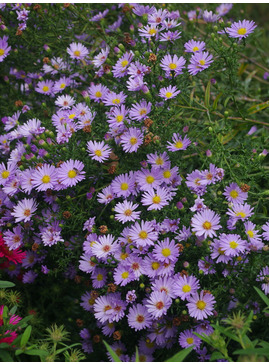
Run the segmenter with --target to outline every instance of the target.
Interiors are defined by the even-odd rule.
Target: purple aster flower
[[[13,228],[13,231],[9,230],[8,230],[3,233],[3,237],[6,245],[8,246],[9,250],[13,250],[19,248],[23,243],[23,237],[22,230],[21,226],[17,226]]]
[[[130,290],[132,291],[128,291],[126,295],[126,302],[131,303],[135,302],[135,301],[137,297],[135,291],[136,290]]]
[[[227,256],[237,256],[245,251],[247,246],[247,242],[244,240],[242,240],[240,236],[236,234],[222,234],[219,236],[220,246],[221,248]]]
[[[154,245],[153,254],[154,257],[161,262],[167,263],[172,262],[176,262],[179,255],[179,251],[177,246],[173,238],[170,242],[169,238],[165,238],[164,240]]]
[[[216,260],[216,263],[220,263],[221,262],[227,264],[231,259],[231,257],[226,255],[225,256],[225,252],[222,248],[220,244],[221,243],[219,239],[214,239],[213,244],[212,242],[210,246],[211,252],[211,258]]]
[[[237,221],[237,220],[241,220],[243,221],[247,220],[250,216],[252,216],[254,212],[253,213],[254,208],[253,208],[249,205],[247,203],[243,204],[235,203],[231,210],[230,208],[227,213],[233,219]]]
[[[186,60],[181,56],[179,59],[176,54],[172,56],[169,54],[163,57],[160,63],[160,67],[166,72],[166,77],[169,77],[172,71],[175,72],[175,76],[179,76],[178,75],[183,73],[182,69],[185,67]]]
[[[116,215],[115,214],[115,219],[123,223],[130,221],[134,221],[140,218],[140,211],[133,211],[139,206],[138,204],[134,204],[131,202],[125,200],[123,203],[117,203],[114,209],[115,209]]]
[[[64,239],[62,239],[61,234],[61,229],[59,225],[59,221],[54,221],[53,223],[45,227],[42,227],[40,236],[45,247],[46,246],[51,246],[56,244],[59,242],[64,242]]]
[[[23,283],[25,283],[30,284],[34,282],[38,275],[38,274],[31,270],[23,274],[23,278],[22,279]]]
[[[51,269],[48,269],[46,265],[41,265],[41,272],[44,274],[48,274],[50,270]]]
[[[122,92],[121,92],[118,94],[114,92],[108,92],[103,99],[104,104],[107,106],[115,106],[120,105],[124,103],[127,96]]]
[[[179,343],[182,348],[187,348],[194,345],[195,349],[198,349],[201,343],[202,342],[200,338],[199,338],[194,334],[192,330],[185,330],[179,334]]]
[[[192,235],[190,227],[183,226],[182,231],[181,229],[175,238],[176,240],[181,241],[187,241]]]
[[[137,171],[135,175],[135,179],[139,186],[140,190],[145,191],[147,191],[153,188],[157,188],[161,183],[161,173],[159,169],[152,169],[151,171],[147,169],[142,169],[141,171]]]
[[[29,199],[24,198],[23,200],[19,201],[17,205],[13,208],[13,210],[10,214],[15,217],[15,221],[16,223],[22,221],[26,222],[30,220],[33,214],[37,209],[37,204],[35,200],[33,198]]]
[[[146,308],[146,307],[141,304],[136,304],[138,305],[133,305],[129,310],[129,312],[127,316],[128,320],[128,323],[131,328],[135,329],[135,331],[142,330],[142,329],[150,327],[152,323],[152,321],[151,317]]]
[[[94,84],[90,86],[88,90],[89,91],[89,95],[90,99],[94,100],[95,102],[99,102],[104,100],[109,92],[109,89],[105,86],[101,84],[94,85]]]
[[[105,268],[96,268],[94,272],[93,272],[91,276],[92,280],[92,284],[94,288],[101,288],[106,284],[107,276],[107,272]]]
[[[123,76],[127,75],[128,71],[127,72],[128,67],[132,60],[134,55],[132,51],[130,52],[126,52],[117,62],[115,66],[113,66],[112,72],[114,76],[114,77],[118,78],[125,77]]]
[[[265,293],[267,296],[269,293],[269,267],[267,266],[261,269],[263,270],[260,271],[258,276],[256,280],[257,281],[263,282],[262,286],[261,287],[262,289]]]
[[[60,95],[62,96],[58,96],[54,104],[62,109],[70,109],[75,103],[75,99],[69,95]]]
[[[172,136],[173,143],[169,142],[168,143],[167,149],[172,152],[174,152],[180,150],[186,150],[189,145],[191,144],[191,140],[185,135],[183,139],[178,133],[173,133],[173,138]]]
[[[41,121],[37,119],[34,118],[29,120],[25,123],[19,126],[18,127],[18,134],[19,132],[22,136],[26,137],[43,133],[45,131],[45,127],[41,127]]]
[[[24,259],[22,261],[22,267],[25,268],[29,268],[33,267],[38,260],[38,257],[36,253],[28,250],[27,252],[26,250],[26,255]]]
[[[263,75],[263,79],[266,80],[269,78],[269,72],[265,72]]]
[[[188,276],[183,275],[183,276],[178,275],[175,278],[173,287],[173,291],[176,296],[176,297],[180,297],[183,301],[187,299],[197,291],[200,287],[199,281],[196,277],[192,275]]]
[[[33,187],[37,189],[37,191],[45,191],[48,189],[53,189],[54,185],[58,184],[57,183],[58,176],[58,172],[56,168],[52,165],[47,164],[43,164],[42,166],[35,169],[31,178]]]
[[[214,12],[210,11],[205,10],[202,15],[205,22],[216,22],[219,18],[220,17],[219,14],[214,14],[212,13]]]
[[[195,212],[197,211],[200,212],[207,208],[207,206],[203,203],[204,199],[199,197],[196,199],[195,200],[195,204],[190,209],[190,211]]]
[[[151,106],[153,105],[149,102],[144,101],[146,100],[142,100],[138,103],[134,104],[130,110],[129,115],[131,119],[140,121],[144,120],[151,111]]]
[[[130,282],[135,280],[136,278],[134,273],[130,270],[129,271],[129,267],[124,264],[120,264],[114,271],[113,277],[114,281],[117,285],[124,286],[128,284]]]
[[[107,204],[114,199],[114,194],[112,190],[111,186],[105,187],[102,191],[97,194],[97,199],[99,203],[102,203]]]
[[[100,237],[98,242],[95,243],[92,247],[92,254],[96,256],[98,258],[105,258],[112,253],[113,253],[118,250],[118,246],[117,241],[118,240],[114,241],[114,237],[110,234],[108,234],[108,235]]]
[[[254,21],[249,21],[244,19],[243,21],[240,21],[232,23],[231,27],[225,28],[225,30],[231,38],[239,38],[240,41],[242,38],[246,38],[250,33],[252,33],[257,26],[256,26]]]
[[[93,58],[91,62],[93,63],[96,68],[100,67],[106,60],[108,56],[109,52],[109,47],[105,46],[107,47],[105,49],[101,49],[100,53]]]
[[[93,306],[95,302],[95,298],[93,298],[91,292],[85,292],[81,297],[81,301],[80,306],[84,308],[84,310],[91,312],[93,312]]]
[[[0,38],[0,62],[4,62],[2,61],[8,56],[11,49],[10,45],[9,47],[7,42],[8,40],[8,36],[3,36],[3,38]]]
[[[135,180],[133,176],[126,173],[127,174],[122,174],[118,176],[112,181],[111,186],[112,192],[118,197],[125,197],[125,198],[131,195],[135,190]]]
[[[204,50],[206,45],[205,42],[201,41],[196,41],[192,39],[193,40],[190,40],[184,44],[185,50],[185,52],[193,53],[198,52],[200,52]]]
[[[225,15],[232,9],[233,5],[232,3],[226,3],[219,5],[216,9],[216,13],[220,14],[219,15],[219,16],[223,16]]]
[[[166,314],[167,310],[168,310],[172,303],[172,299],[164,292],[152,292],[150,296],[146,301],[146,306],[149,313],[152,317],[157,319]]]
[[[164,41],[168,41],[172,43],[176,40],[180,38],[181,38],[181,32],[179,31],[173,31],[173,32],[169,30],[169,31],[161,33],[159,41],[164,42]]]
[[[87,149],[89,153],[93,160],[95,160],[101,163],[108,159],[112,151],[110,147],[103,142],[105,141],[99,142],[94,141],[91,141],[87,142]]]
[[[70,160],[65,162],[61,164],[60,168],[58,168],[58,176],[60,183],[67,187],[71,187],[76,185],[76,184],[84,179],[85,179],[85,171],[83,171],[84,165],[83,163],[77,160],[72,160],[71,158]]]
[[[173,198],[170,192],[167,188],[158,186],[155,190],[152,188],[147,191],[143,193],[141,200],[142,205],[144,206],[148,206],[147,211],[153,210],[159,210],[163,208],[165,206],[169,205],[169,201]]]
[[[201,271],[205,275],[211,274],[215,274],[216,272],[215,268],[214,270],[215,262],[208,256],[207,256],[204,258],[199,260],[198,263],[199,272]]]
[[[188,299],[189,303],[187,303],[187,306],[189,311],[189,315],[199,320],[203,320],[212,315],[213,313],[214,305],[216,302],[213,295],[209,293],[204,293],[204,291],[202,291],[199,296],[197,292],[190,297]]]
[[[262,227],[263,232],[264,231],[262,234],[263,238],[267,241],[269,241],[269,222],[265,223]]]
[[[226,186],[223,194],[229,202],[242,204],[247,198],[248,197],[248,193],[247,192],[243,192],[236,183],[232,182],[229,186]]]
[[[113,322],[109,323],[111,322],[106,322],[102,327],[102,333],[107,336],[112,336],[113,332],[114,333],[116,329],[115,328],[115,324]]]
[[[154,37],[157,39],[158,39],[158,34],[160,30],[157,25],[151,24],[153,25],[147,25],[143,28],[139,28],[139,35],[142,37],[148,38],[150,39]]]
[[[133,242],[138,246],[143,246],[141,247],[147,246],[154,245],[154,243],[158,238],[158,234],[154,229],[153,223],[149,221],[141,221],[140,224],[137,222],[130,228],[129,235]]]
[[[208,171],[207,169],[201,172],[202,176],[202,180],[206,182],[206,184],[214,184],[219,180],[218,171],[219,170],[214,164],[210,163],[210,166]]]
[[[176,97],[181,91],[179,90],[177,90],[176,86],[169,86],[167,87],[161,88],[159,91],[159,96],[165,99],[166,100]]]
[[[202,71],[208,68],[213,61],[213,56],[208,53],[210,52],[195,52],[192,56],[190,60],[190,64],[188,66],[188,70],[191,75],[196,75],[197,73]]]
[[[209,209],[206,209],[202,211],[197,213],[193,216],[193,217],[191,221],[191,225],[193,229],[197,236],[204,236],[204,238],[216,236],[216,232],[214,232],[222,227],[223,226],[219,225],[220,220],[220,216],[213,211]]]
[[[95,318],[102,323],[104,323],[108,320],[110,321],[113,317],[114,316],[113,305],[111,297],[111,295],[107,295],[105,296],[101,296],[96,299],[94,305],[93,304],[94,314]]]
[[[53,89],[54,87],[54,81],[50,80],[45,80],[47,81],[39,81],[35,89],[36,91],[42,94],[49,95],[53,95],[54,93]]]
[[[98,22],[102,19],[105,18],[106,14],[107,15],[109,11],[109,9],[106,9],[102,12],[100,12],[92,17],[92,18],[89,19],[89,21]]]
[[[132,127],[122,134],[120,138],[120,142],[122,146],[124,151],[128,153],[137,152],[138,148],[143,144],[143,133],[140,129]]]
[[[134,14],[139,15],[137,16],[142,16],[148,14],[153,14],[156,10],[157,9],[153,6],[146,5],[146,6],[139,4],[135,4],[132,10]]]
[[[70,56],[72,60],[73,59],[83,60],[89,53],[88,49],[80,43],[76,43],[74,42],[70,44],[71,45],[67,48],[67,52]]]
[[[176,298],[177,297],[174,292],[173,289],[173,288],[175,281],[174,277],[165,275],[164,277],[160,277],[153,282],[152,285],[152,290],[154,291],[161,292],[165,292],[168,296],[172,298]]]

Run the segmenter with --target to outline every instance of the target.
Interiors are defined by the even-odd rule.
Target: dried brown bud
[[[125,37],[124,35],[123,42],[127,44],[131,44],[132,40],[132,38],[131,38],[129,33],[124,33]]]
[[[42,163],[38,163],[35,165],[35,169],[41,168],[43,165]]]
[[[94,343],[98,343],[102,340],[101,339],[100,335],[94,335],[93,337],[93,341]]]
[[[146,134],[148,135],[145,135],[144,141],[144,145],[146,145],[151,144],[149,143],[153,140],[152,139],[150,134]]]
[[[109,175],[110,174],[114,174],[116,170],[116,166],[115,165],[111,165],[108,170]]]
[[[181,320],[177,317],[176,316],[173,320],[173,325],[176,326],[180,326],[181,322]]]
[[[211,294],[211,291],[207,290],[203,290],[202,293],[203,291],[203,295],[207,294],[205,293]]]
[[[116,340],[120,340],[121,339],[121,335],[120,331],[115,331],[113,334],[113,339]]]
[[[17,164],[18,167],[22,165],[23,164],[22,161],[18,161]]]
[[[130,7],[127,5],[123,6],[122,9],[123,13],[131,12],[131,7]]]
[[[35,4],[37,5],[34,5],[33,9],[36,11],[43,9],[41,8],[43,7],[39,4]]]
[[[156,134],[153,138],[153,142],[160,141],[160,137],[157,135]]]
[[[53,194],[51,189],[47,189],[45,192],[46,195],[48,196],[52,196]]]
[[[18,107],[22,107],[23,106],[23,102],[21,100],[17,100],[16,102],[15,100],[15,106]]]
[[[95,299],[98,298],[99,294],[97,291],[94,290],[90,292],[91,298]]]
[[[86,133],[91,133],[92,129],[90,125],[83,127],[83,131]]]
[[[34,251],[37,251],[39,247],[39,244],[35,243],[34,243],[31,248],[33,252]]]
[[[178,243],[177,246],[180,253],[183,252],[184,248],[184,246],[182,244]]]
[[[57,168],[59,168],[64,162],[60,160],[56,165]]]
[[[151,62],[156,62],[157,58],[157,56],[155,54],[151,53],[150,54],[148,61]]]
[[[184,315],[183,313],[180,317],[180,320],[184,322],[188,322],[189,320],[189,315]]]
[[[109,282],[107,291],[108,293],[112,292],[112,293],[116,292],[117,288],[117,286],[115,284],[111,283],[110,284]]]
[[[18,29],[16,33],[16,36],[20,36],[24,33],[22,31]]]
[[[186,276],[187,277],[188,276],[188,272],[186,270],[182,270],[180,273],[180,275],[181,277]]]
[[[81,282],[81,278],[82,280],[81,276],[77,275],[76,275],[74,279],[75,283],[80,284]]]
[[[144,125],[148,128],[153,124],[153,120],[149,119],[151,118],[146,118],[144,121]]]
[[[240,188],[242,192],[248,192],[249,191],[251,187],[249,185],[245,184],[241,184]]]
[[[111,152],[109,156],[110,159],[113,160],[117,160],[120,158],[113,152]]]
[[[65,3],[63,4],[64,8],[68,8],[70,5],[70,3]]]
[[[100,233],[105,234],[108,232],[108,227],[105,225],[101,225],[99,228]]]
[[[76,319],[76,323],[78,327],[82,327],[84,324],[83,320],[79,319]]]
[[[110,72],[111,68],[111,66],[106,64],[104,66],[103,64],[103,69],[104,73],[108,74]]]
[[[44,57],[43,59],[43,63],[48,64],[50,63],[50,59],[48,57]]]
[[[64,211],[63,213],[63,217],[66,219],[68,219],[73,215],[68,211]]]

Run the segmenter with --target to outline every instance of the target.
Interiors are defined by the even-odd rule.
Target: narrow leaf
[[[224,357],[223,354],[217,351],[214,351],[211,356],[210,359],[210,361],[215,361],[221,359],[225,358]]]
[[[7,288],[14,287],[15,285],[14,283],[7,281],[0,281],[0,288]]]
[[[168,362],[182,362],[193,349],[193,346],[190,347],[185,349],[184,349],[179,352],[172,357],[165,361]]]
[[[3,362],[11,362],[15,361],[13,359],[8,352],[4,350],[0,350],[0,360],[1,358]]]
[[[39,349],[32,349],[25,351],[25,354],[31,355],[35,355],[41,357],[46,357],[50,354],[47,351]]]
[[[252,355],[264,355],[268,357],[269,357],[269,350],[265,348],[248,348],[246,349],[242,349],[236,350],[236,351],[232,353],[235,354]]]
[[[255,287],[254,288],[259,295],[268,307],[269,307],[269,299],[259,288]]]
[[[23,347],[23,349],[26,345],[30,337],[32,329],[32,327],[30,324],[25,330],[22,336],[21,341],[21,347]]]
[[[140,362],[138,349],[136,346],[136,360],[134,361],[139,362]]]
[[[121,362],[120,358],[118,356],[109,345],[110,344],[107,344],[103,339],[103,342],[106,348],[112,357],[115,362]]]
[[[210,89],[211,83],[209,80],[208,82],[205,93],[205,105],[208,109],[209,106],[210,100]]]
[[[217,109],[218,103],[219,100],[223,93],[222,92],[218,94],[215,99],[213,103],[213,105],[212,109],[215,110]]]
[[[252,106],[247,110],[248,112],[248,114],[253,114],[258,112],[268,107],[269,107],[269,100],[263,103],[257,104]]]

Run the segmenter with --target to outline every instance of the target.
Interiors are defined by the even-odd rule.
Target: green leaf
[[[65,347],[57,350],[55,353],[56,355],[61,353],[64,352],[64,351],[69,349],[75,346],[77,346],[81,345],[80,343],[76,343],[71,345],[68,345],[68,346],[62,343],[62,345],[66,346]]]
[[[6,343],[0,343],[0,349],[2,349],[10,347],[10,344]]]
[[[30,355],[35,355],[41,357],[46,357],[50,354],[47,351],[39,349],[32,349],[25,351],[25,354]]]
[[[17,349],[15,352],[16,357],[17,356],[23,353],[24,353],[24,351],[20,349]]]
[[[206,335],[201,335],[195,332],[194,333],[195,335],[210,345],[211,345],[211,341],[209,337]]]
[[[13,306],[10,311],[10,314],[13,315],[15,314],[17,310],[17,306]]]
[[[222,92],[218,94],[215,99],[213,103],[213,108],[212,106],[213,111],[217,109],[218,103],[219,100],[223,93]]]
[[[185,349],[184,349],[179,352],[172,357],[165,361],[168,362],[182,362],[193,349],[193,346],[190,347]]]
[[[109,345],[110,344],[107,344],[103,339],[103,342],[107,350],[108,350],[112,357],[115,362],[121,362],[120,358],[118,356]]]
[[[268,308],[269,306],[269,299],[259,288],[255,287],[254,288],[259,295],[265,303],[267,306]]]
[[[140,362],[139,358],[139,354],[137,346],[136,348],[136,354],[135,359],[136,357],[135,361],[137,362]]]
[[[222,353],[218,352],[219,351],[214,351],[211,356],[210,359],[210,361],[214,361],[225,358]]]
[[[15,284],[11,282],[7,281],[0,281],[0,288],[10,288],[15,286]]]
[[[236,350],[236,351],[232,353],[235,354],[252,355],[264,355],[268,357],[269,357],[269,349],[263,348],[248,348],[246,349],[242,349]]]
[[[225,99],[224,103],[224,107],[225,109],[229,101],[232,97],[233,96],[229,96]]]
[[[25,347],[30,337],[32,329],[32,327],[30,324],[25,330],[22,336],[20,344],[21,344],[21,347]]]
[[[253,114],[258,112],[268,107],[269,107],[269,100],[263,103],[257,104],[252,106],[247,110],[248,112],[248,114]]]
[[[0,360],[1,358],[3,362],[11,362],[15,361],[13,359],[8,352],[4,350],[0,350]]]
[[[211,83],[209,80],[208,82],[205,93],[205,105],[208,109],[209,106],[210,98],[210,89]]]
[[[228,329],[222,327],[217,325],[212,325],[214,329],[215,328],[216,329],[226,336],[237,342],[240,342],[239,338],[234,334],[229,331],[228,330]]]

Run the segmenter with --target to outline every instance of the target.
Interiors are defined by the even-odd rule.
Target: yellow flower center
[[[10,172],[6,170],[1,173],[2,177],[2,178],[7,179],[9,177],[10,173]]]
[[[196,304],[197,308],[201,310],[204,310],[206,306],[206,302],[202,301],[204,300],[199,300]]]
[[[191,286],[187,284],[183,286],[182,289],[183,292],[186,293],[191,291]]]
[[[176,69],[177,65],[174,63],[170,63],[169,66],[170,69],[172,70]]]
[[[49,87],[47,86],[43,86],[42,90],[45,92],[49,91]]]
[[[155,180],[156,179],[152,176],[147,176],[146,181],[147,183],[152,184]]]
[[[73,119],[76,115],[74,114],[70,114],[69,117],[69,119]]]
[[[212,225],[209,221],[205,221],[202,226],[204,226],[202,227],[206,230],[209,230],[210,229]]]
[[[170,256],[171,254],[171,250],[169,248],[166,248],[162,249],[162,255],[166,257]]]
[[[96,97],[101,97],[102,95],[103,94],[99,91],[98,90],[95,94]]]
[[[194,52],[199,51],[199,49],[196,45],[194,48],[193,46],[193,50]]]
[[[76,56],[80,56],[81,54],[81,52],[77,50],[75,51],[74,52],[75,57]]]
[[[234,190],[233,189],[230,193],[230,196],[233,198],[237,198],[239,194],[238,191]]]
[[[116,118],[117,123],[118,122],[121,122],[123,119],[123,115],[118,115]]]
[[[151,264],[153,270],[157,270],[160,266],[160,263],[158,262],[153,262],[152,265]]]
[[[161,200],[160,196],[156,195],[152,198],[152,202],[156,204],[158,204],[162,201]]]
[[[119,104],[120,103],[120,99],[116,98],[112,100],[112,103],[115,104]]]
[[[123,261],[124,260],[129,256],[129,254],[125,252],[126,253],[121,253],[120,257]]]
[[[173,94],[172,92],[166,92],[165,96],[166,94],[166,98],[170,98],[174,95]]]
[[[49,183],[51,179],[49,175],[44,175],[42,179],[42,182],[45,183]]]
[[[242,257],[240,256],[239,256],[235,259],[238,261],[242,261]]]
[[[246,213],[242,212],[239,212],[235,214],[237,215],[235,216],[239,216],[243,218],[246,217]]]
[[[5,50],[1,48],[0,49],[0,56],[3,56],[5,52]]]
[[[77,174],[75,170],[70,170],[68,173],[68,177],[70,178],[74,178],[78,175]]]
[[[183,147],[183,143],[181,141],[177,141],[179,142],[175,143],[175,147],[178,149],[181,149]]]
[[[218,248],[218,252],[220,255],[224,255],[226,253],[220,248]]]
[[[125,60],[121,62],[122,67],[126,67],[127,66],[129,62],[126,60]]]
[[[117,348],[115,351],[115,352],[119,357],[122,353],[122,352],[120,348]]]
[[[127,279],[129,276],[129,272],[125,271],[127,272],[123,272],[121,275],[123,279]]]
[[[94,154],[99,157],[102,156],[102,151],[101,150],[97,150],[93,152],[95,153]]]
[[[166,178],[170,178],[171,177],[171,173],[168,169],[167,171],[163,172],[163,177]]]
[[[26,217],[30,216],[31,213],[30,209],[25,209],[24,212],[24,216],[28,216]]]
[[[131,140],[130,141],[131,145],[135,145],[137,142],[137,138],[133,137],[129,139]]]
[[[127,190],[129,186],[126,182],[125,182],[121,184],[121,190]]]
[[[127,216],[131,216],[132,214],[132,210],[130,209],[128,209],[124,211],[124,215]]]
[[[194,340],[194,339],[190,337],[186,339],[187,343],[189,344],[193,344]]]
[[[151,35],[154,35],[158,32],[154,29],[151,29],[147,32]]]
[[[163,165],[164,162],[162,158],[160,157],[158,157],[155,162],[157,165]]]
[[[246,34],[247,31],[246,28],[239,28],[237,32],[239,35],[243,35]]]
[[[201,60],[199,61],[200,65],[205,65],[205,60]]]
[[[146,239],[148,235],[147,232],[142,230],[139,234],[139,237],[142,239]]]
[[[253,231],[249,230],[248,229],[247,233],[251,239],[252,237],[253,239],[254,235]]]
[[[65,88],[66,84],[64,83],[63,82],[60,86],[61,89]]]
[[[102,274],[98,274],[96,278],[97,278],[97,281],[102,281],[103,279],[103,275]]]
[[[234,241],[231,241],[229,244],[232,249],[236,249],[236,248],[238,245],[239,244]]]
[[[144,108],[142,108],[139,112],[139,113],[141,116],[145,114],[146,114],[147,110]]]
[[[114,327],[114,323],[112,322],[113,323],[109,323],[106,325],[110,328],[113,328]]]

